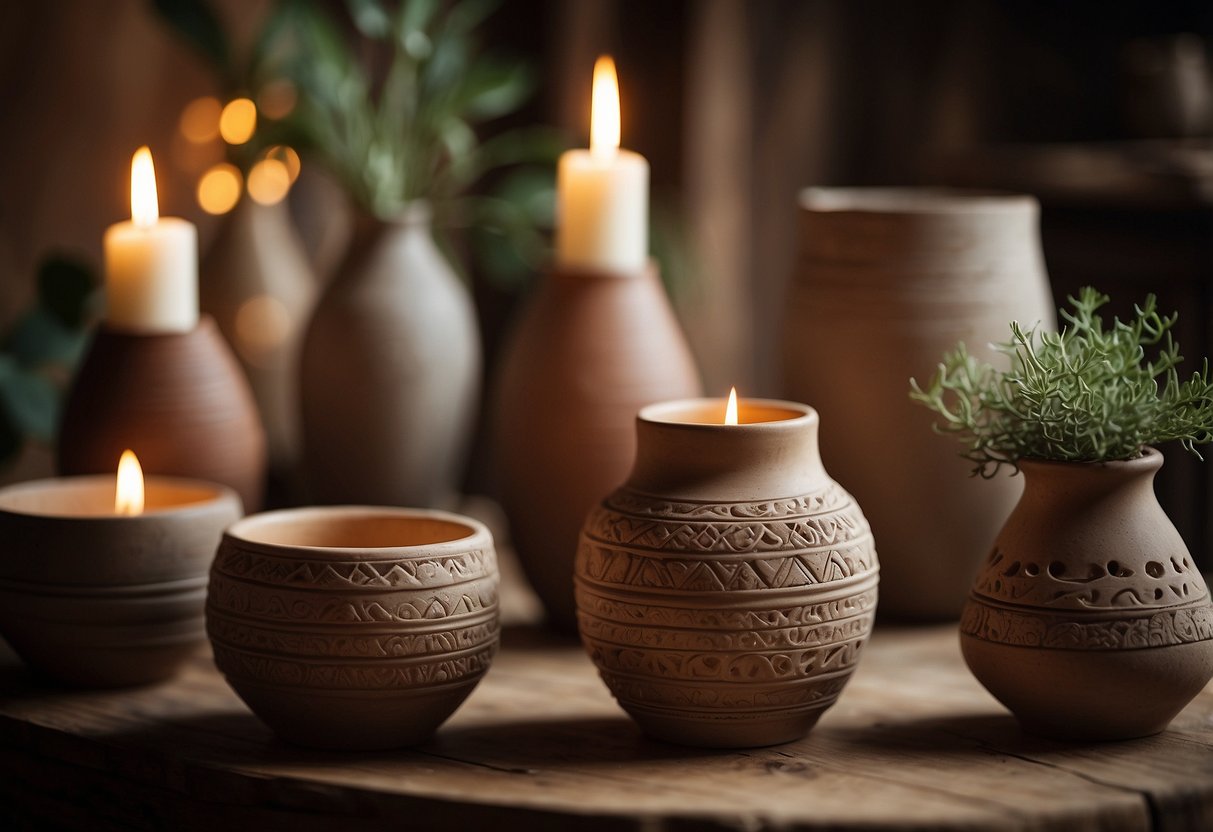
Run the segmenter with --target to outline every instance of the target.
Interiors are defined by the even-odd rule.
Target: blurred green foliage
[[[52,255],[44,260],[38,269],[36,302],[0,338],[0,466],[12,460],[26,441],[53,443],[66,386],[85,348],[97,282],[91,269],[80,261],[60,255]]]

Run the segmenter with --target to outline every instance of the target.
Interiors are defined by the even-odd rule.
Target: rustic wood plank
[[[741,752],[705,752],[650,742],[618,711],[578,645],[530,630],[510,630],[502,653],[477,692],[432,742],[417,750],[368,754],[313,752],[280,743],[236,700],[203,652],[172,684],[128,692],[76,692],[39,687],[10,656],[0,662],[0,793],[26,822],[102,828],[207,827],[232,819],[270,829],[354,828],[391,821],[558,830],[573,821],[590,830],[895,828],[1116,830],[1209,828],[1213,821],[1213,689],[1205,691],[1165,735],[1117,745],[1067,745],[1026,738],[963,668],[952,627],[925,629],[879,631],[849,689],[808,739],[785,746]]]

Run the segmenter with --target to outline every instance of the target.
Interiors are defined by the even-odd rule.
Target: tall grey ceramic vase
[[[301,366],[304,466],[310,497],[319,502],[429,507],[447,504],[455,499],[479,397],[481,374],[481,344],[471,296],[433,240],[430,209],[425,203],[414,203],[396,221],[359,220],[347,258],[319,302],[305,337]]]
[[[1022,478],[973,479],[970,463],[959,457],[955,439],[933,433],[934,414],[908,399],[909,378],[929,379],[945,352],[963,340],[975,357],[998,363],[990,344],[1009,340],[1009,321],[1055,327],[1055,317],[1038,236],[1039,206],[1033,197],[915,189],[813,189],[805,190],[800,199],[800,253],[789,296],[783,337],[786,398],[807,402],[822,414],[821,456],[832,475],[861,502],[881,547],[881,614],[902,619],[954,619],[959,616],[975,571],[1022,491]]]
[[[298,363],[303,334],[315,301],[318,286],[285,201],[261,206],[246,196],[224,220],[221,229],[202,262],[200,296],[202,309],[212,315],[248,377],[266,433],[271,467],[289,476],[297,465],[299,453]]]

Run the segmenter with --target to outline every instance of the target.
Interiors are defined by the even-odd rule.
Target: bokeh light
[[[275,159],[283,163],[286,167],[290,175],[290,180],[293,184],[298,177],[301,169],[301,161],[299,155],[293,148],[283,145],[278,145],[270,147],[266,150],[264,156],[268,159]]]
[[[277,298],[267,295],[257,295],[245,301],[238,309],[235,320],[236,345],[238,351],[245,360],[256,366],[264,366],[272,361],[274,352],[286,342],[292,330],[292,316],[283,303]]]
[[[238,145],[243,144],[251,138],[256,128],[257,109],[254,103],[249,98],[239,98],[231,101],[223,108],[219,122],[219,131],[224,140],[231,145]]]
[[[281,201],[287,194],[291,186],[291,178],[287,165],[275,158],[266,158],[257,162],[249,172],[247,185],[249,193],[253,200],[262,205],[272,205]]]
[[[179,122],[179,130],[191,143],[202,144],[215,140],[219,134],[219,127],[223,107],[215,97],[205,96],[191,101],[182,112]]]
[[[217,215],[226,213],[233,209],[241,197],[242,179],[240,172],[235,166],[225,163],[212,166],[202,177],[197,188],[197,199],[201,208],[209,214]]]
[[[293,110],[296,103],[297,95],[295,87],[289,80],[279,79],[268,83],[260,92],[257,97],[258,106],[263,115],[271,119],[280,119],[286,117]]]

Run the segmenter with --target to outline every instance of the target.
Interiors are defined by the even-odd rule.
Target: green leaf
[[[501,5],[500,0],[463,0],[453,7],[450,13],[447,24],[451,30],[459,34],[466,34],[471,32],[493,13]]]
[[[232,78],[231,51],[227,37],[215,13],[205,0],[153,0],[153,5],[165,21],[210,62],[220,74],[228,78]]]
[[[68,372],[78,363],[89,337],[83,329],[69,329],[47,309],[38,307],[29,311],[16,322],[5,340],[5,348],[8,354],[0,357],[10,358],[22,367],[36,369],[56,364]]]
[[[425,35],[441,5],[441,0],[405,0],[399,14],[397,29],[397,35],[401,46],[407,49],[409,36],[418,33]]]
[[[484,59],[469,69],[456,101],[456,107],[467,114],[467,118],[474,121],[493,119],[514,111],[530,96],[534,89],[534,74],[522,63],[507,62]]]
[[[46,258],[40,266],[37,279],[40,303],[64,326],[71,329],[80,329],[87,319],[90,300],[98,284],[90,267],[81,261],[65,256],[57,255]]]
[[[47,442],[53,439],[57,423],[59,408],[59,392],[47,378],[36,373],[24,370],[7,356],[0,355],[0,407],[4,410],[19,433]]]
[[[381,39],[387,36],[391,30],[391,19],[387,11],[379,0],[347,0],[346,5],[358,31],[366,37],[374,39]]]

